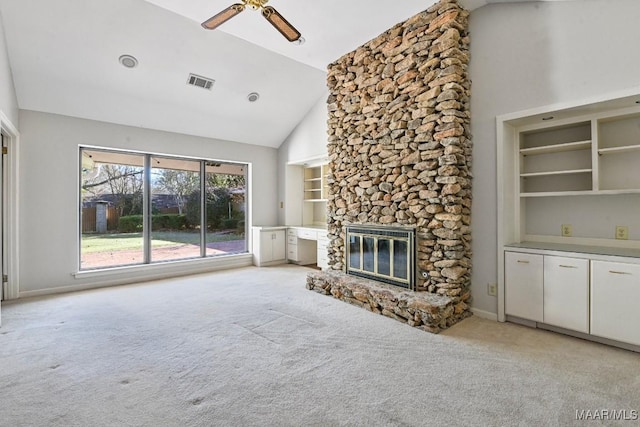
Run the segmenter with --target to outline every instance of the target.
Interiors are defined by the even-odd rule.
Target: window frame
[[[250,212],[251,194],[251,180],[252,164],[249,162],[183,155],[114,148],[81,144],[78,146],[77,213],[77,274],[84,274],[104,271],[146,267],[176,263],[218,259],[225,257],[246,256],[251,254],[251,248],[249,232],[251,224]],[[86,268],[82,268],[82,235],[83,183],[83,153],[86,150],[126,155],[142,156],[144,161],[143,172],[143,262],[134,264],[123,264]],[[200,166],[199,170],[200,178],[199,186],[200,194],[200,256],[152,261],[152,186],[151,177],[153,166],[151,161],[152,157],[160,157],[172,160],[198,162]],[[214,163],[236,165],[244,168],[245,187],[244,208],[244,232],[245,248],[243,252],[215,255],[207,255],[207,244],[206,173],[207,163]]]

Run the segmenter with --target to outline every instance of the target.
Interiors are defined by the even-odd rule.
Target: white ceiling
[[[396,24],[431,6],[435,0],[271,0],[269,4],[274,7],[303,34],[307,42],[301,46],[289,43],[257,12],[247,10],[213,32],[205,30],[198,24],[238,0],[0,0],[0,7],[19,108],[272,147],[278,147],[314,104],[326,94],[325,83],[327,65]],[[189,72],[216,79],[212,91],[186,86]],[[121,54],[131,54],[139,59],[139,67],[127,70],[117,62]],[[467,7],[473,8],[501,0],[461,0]],[[245,97],[254,90],[262,95],[257,103],[249,103]]]

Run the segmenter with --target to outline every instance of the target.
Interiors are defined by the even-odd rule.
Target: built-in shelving
[[[326,225],[326,205],[328,194],[328,186],[327,182],[328,166],[325,162],[313,165],[303,167],[303,183],[304,187],[303,210],[303,218],[302,225],[313,225],[315,226]]]
[[[587,150],[591,149],[592,141],[588,140],[589,141],[582,141],[549,145],[548,146],[544,146],[529,148],[524,148],[520,149],[520,153],[524,156],[537,155],[565,152],[581,150]]]
[[[505,295],[513,293],[519,279],[508,282],[505,255],[509,252],[547,256],[564,256],[562,252],[572,252],[567,258],[580,258],[617,263],[640,264],[640,138],[640,107],[638,94],[631,94],[627,97],[596,102],[558,109],[554,107],[510,114],[498,118],[498,240],[499,244],[498,265],[498,319],[504,321],[511,308],[505,308]],[[588,286],[605,286],[608,293],[613,279],[629,279],[627,275],[613,274],[611,278],[592,280]],[[590,295],[592,315],[596,312],[594,295]],[[592,334],[606,336],[594,330],[593,317],[590,324]],[[570,306],[574,305],[576,299],[571,297],[565,302]],[[612,267],[611,271],[624,271],[621,266]],[[630,278],[630,282],[637,287],[637,279]],[[543,274],[547,274],[546,260]],[[556,118],[549,120],[542,119],[552,116]],[[575,283],[565,279],[563,283]],[[545,314],[542,321],[548,323]],[[620,235],[620,226],[625,232]]]
[[[525,178],[532,177],[536,177],[556,175],[569,175],[576,174],[591,173],[593,169],[577,169],[575,170],[570,170],[550,171],[546,172],[526,173],[520,174],[520,177]]]
[[[613,154],[620,154],[640,151],[640,145],[627,145],[629,146],[624,146],[608,148],[602,148],[598,150],[598,154],[602,155]]]
[[[520,193],[520,198],[544,197],[552,197],[575,196],[594,195],[598,193],[591,190],[586,190],[584,191],[569,191],[547,192],[538,192],[524,193]]]
[[[588,240],[600,245],[619,247],[640,246],[640,222],[634,213],[640,210],[640,142],[640,122],[640,107],[634,104],[631,108],[587,114],[577,114],[574,120],[564,119],[555,123],[543,122],[533,116],[529,121],[521,120],[515,128],[506,151],[513,154],[505,156],[504,169],[511,182],[503,184],[507,190],[507,198],[513,205],[505,216],[515,218],[506,233],[512,236],[505,243],[518,242],[531,235],[537,239],[568,242]],[[628,226],[630,235],[628,240],[615,239],[615,230],[617,225]],[[564,237],[561,231],[566,223],[572,226],[573,232]]]

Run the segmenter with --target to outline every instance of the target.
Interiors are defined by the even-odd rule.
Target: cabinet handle
[[[577,266],[565,265],[559,265],[559,267],[564,268],[568,268],[575,269],[579,268]]]
[[[626,275],[632,275],[632,273],[626,272],[616,271],[610,270],[609,272],[613,274]]]
[[[519,260],[516,262],[524,264],[528,264],[531,262],[523,260]]]

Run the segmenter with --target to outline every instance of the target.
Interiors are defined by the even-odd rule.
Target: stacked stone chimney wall
[[[330,65],[328,69],[329,187],[328,207],[329,261],[331,270],[345,270],[345,226],[352,224],[403,226],[415,226],[417,239],[417,290],[452,297],[458,311],[465,311],[470,298],[471,254],[471,184],[472,145],[470,130],[470,104],[468,12],[460,7],[456,0],[442,0],[427,10],[399,24]]]

